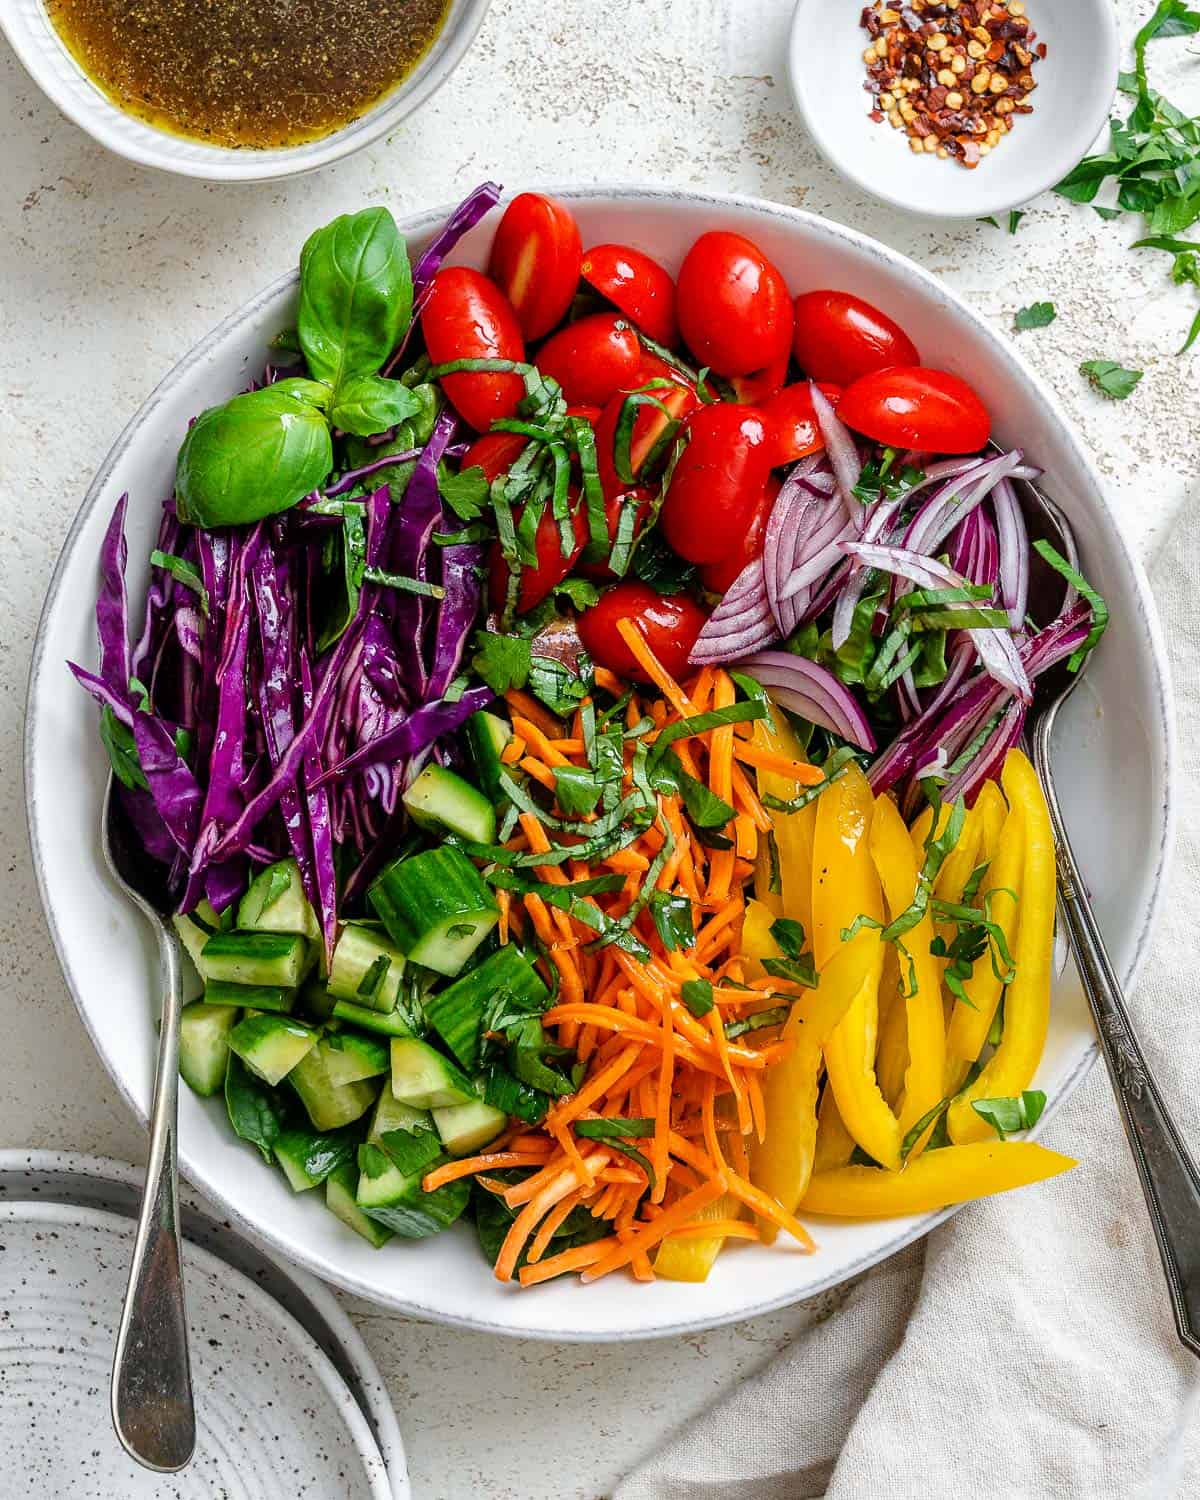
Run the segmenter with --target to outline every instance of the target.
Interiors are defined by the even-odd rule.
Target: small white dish
[[[393,1500],[388,1474],[363,1412],[318,1345],[265,1292],[217,1257],[194,1246],[187,1247],[186,1278],[191,1355],[197,1407],[197,1452],[188,1467],[176,1475],[155,1475],[139,1467],[117,1443],[109,1413],[109,1374],[135,1226],[120,1215],[69,1204],[27,1201],[0,1204],[0,1369],[0,1437],[11,1494],[71,1495],[73,1500],[207,1500],[222,1494],[260,1500]]]
[[[1054,746],[1064,809],[1117,973],[1128,983],[1146,952],[1171,847],[1174,720],[1165,647],[1146,577],[1122,536],[1093,463],[1053,394],[1026,365],[1012,343],[933,276],[893,250],[844,226],[780,205],[730,196],[624,187],[563,190],[548,188],[571,205],[586,245],[613,240],[642,249],[674,273],[699,233],[718,227],[748,235],[773,259],[794,293],[831,286],[868,298],[906,328],[926,362],[970,379],[990,408],[997,442],[1021,446],[1044,470],[1044,489],[1063,507],[1078,537],[1084,571],[1109,602],[1113,621],[1083,685],[1060,715]],[[51,933],[67,980],[99,1056],[138,1118],[145,1120],[152,1089],[157,963],[148,927],[108,876],[95,838],[106,773],[93,704],[70,680],[64,662],[95,660],[94,603],[100,542],[118,496],[128,490],[129,595],[143,597],[161,498],[171,491],[179,442],[192,416],[258,377],[277,331],[293,326],[298,275],[291,270],[219,325],[166,376],[114,445],[84,499],[51,583],[34,652],[26,720],[26,792],[35,867]],[[180,1169],[246,1233],[347,1291],[416,1317],[525,1338],[613,1341],[680,1334],[753,1316],[825,1292],[925,1234],[955,1210],[896,1220],[819,1222],[815,1255],[800,1255],[782,1235],[773,1247],[739,1247],[722,1256],[703,1285],[612,1276],[590,1287],[565,1277],[527,1292],[496,1282],[468,1225],[435,1237],[372,1249],[307,1194],[296,1194],[231,1133],[221,1099],[201,1100],[185,1088],[180,1099]],[[1035,1082],[1050,1098],[1046,1119],[1083,1077],[1097,1053],[1090,1017],[1073,969],[1057,982],[1049,1037]],[[485,265],[496,217],[465,236],[453,258],[460,264]],[[400,225],[417,255],[446,218],[445,208]]]
[[[391,130],[433,95],[463,58],[483,22],[491,0],[451,0],[444,23],[429,49],[403,81],[367,112],[324,138],[278,149],[232,148],[213,145],[162,131],[120,109],[79,67],[51,23],[41,0],[0,0],[0,28],[33,80],[67,117],[109,150],[141,165],[213,182],[266,181],[302,174],[346,157]]]
[[[790,33],[787,68],[792,95],[803,124],[830,165],[868,194],[910,212],[950,219],[995,215],[1022,204],[1056,185],[1091,148],[1106,121],[1116,90],[1120,61],[1120,42],[1112,0],[1028,0],[1028,18],[1048,53],[1034,68],[1033,113],[1022,116],[996,149],[971,171],[952,160],[914,154],[904,131],[870,119],[871,99],[863,86],[869,77],[863,55],[871,39],[860,23],[865,0],[798,0]]]
[[[406,1454],[391,1397],[375,1362],[358,1330],[324,1283],[246,1240],[227,1222],[216,1218],[207,1203],[185,1183],[180,1184],[180,1210],[187,1257],[195,1245],[223,1261],[257,1286],[313,1339],[360,1407],[385,1464],[393,1500],[411,1500]],[[0,1203],[36,1202],[58,1203],[99,1210],[133,1221],[137,1219],[145,1170],[117,1160],[70,1152],[11,1148],[0,1150]]]

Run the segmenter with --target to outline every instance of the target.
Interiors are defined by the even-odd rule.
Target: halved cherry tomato
[[[771,467],[774,468],[820,450],[824,442],[814,411],[809,382],[805,380],[786,387],[763,405],[762,412],[767,425]],[[840,386],[819,382],[819,388],[836,409],[842,393]]]
[[[688,252],[679,273],[677,289],[679,325],[684,341],[700,363],[726,376],[745,375],[772,365],[790,349],[793,326],[793,305],[781,273],[754,243],[737,233],[712,231],[701,235]]]
[[[911,340],[893,320],[869,303],[849,293],[819,289],[796,297],[793,351],[801,367],[810,378],[846,385],[872,371],[893,366],[918,366],[920,357]]]
[[[751,521],[760,504],[770,468],[766,423],[761,413],[754,408],[719,402],[694,412],[686,424],[687,441],[675,466],[659,520],[667,541],[684,559],[703,564],[719,562],[741,546]]]
[[[548,339],[536,356],[538,370],[558,381],[568,402],[602,405],[616,392],[633,384],[640,368],[642,351],[636,334],[628,321],[616,314],[598,313],[568,325]]]
[[[581,418],[594,428],[602,415],[602,409],[600,405],[584,404],[574,404],[567,407],[567,415]]]
[[[530,341],[544,336],[562,320],[579,285],[582,245],[579,230],[573,215],[563,204],[537,193],[521,193],[509,204],[497,228],[487,270],[513,306],[523,337]]]
[[[732,378],[730,382],[735,394],[737,404],[762,406],[784,388],[791,354],[785,352],[764,369]]]
[[[700,577],[705,588],[715,593],[724,594],[747,565],[763,551],[767,523],[781,486],[779,478],[772,474],[768,478],[760,501],[753,514],[741,546],[726,558],[701,568]]]
[[[540,517],[535,535],[536,567],[523,566],[515,613],[524,614],[539,604],[572,569],[587,540],[586,519],[579,514],[577,491],[571,490],[575,544],[571,554],[563,556],[559,529],[548,504]],[[489,595],[494,610],[502,611],[506,602],[510,571],[497,540],[489,551]],[[519,524],[523,507],[514,508],[514,520]]]
[[[586,251],[581,262],[581,277],[653,340],[670,348],[678,341],[675,285],[667,271],[650,257],[630,247],[617,244],[601,244]]]
[[[434,366],[458,360],[486,358],[523,361],[524,343],[513,309],[497,286],[482,273],[467,267],[450,267],[437,272],[421,319],[427,350]],[[486,431],[495,420],[512,416],[524,394],[524,383],[517,374],[459,373],[446,376],[441,383],[446,395],[461,417],[478,431]]]
[[[974,390],[959,377],[948,372],[922,367],[899,367],[866,374],[846,388],[838,405],[838,416],[853,429],[884,444],[950,454],[975,452],[984,446],[990,434],[989,414]]]
[[[517,433],[498,432],[486,434],[476,439],[463,455],[460,465],[460,471],[473,467],[481,468],[489,484],[495,479],[508,471],[530,440],[526,437]]]
[[[582,612],[577,623],[578,633],[585,648],[596,662],[624,678],[645,682],[649,680],[630,651],[617,628],[618,620],[630,618],[641,631],[651,650],[669,674],[677,678],[687,675],[689,654],[707,618],[705,611],[686,594],[663,597],[648,585],[635,581],[625,581],[605,592],[597,603]]]
[[[647,513],[654,499],[654,491],[642,485],[605,498],[605,520],[609,537],[615,541],[622,512],[626,506],[633,505],[635,509],[632,537],[636,539],[644,526]],[[616,577],[606,559],[595,562],[579,561],[575,570],[593,579],[610,579]]]
[[[672,419],[681,420],[700,405],[699,397],[678,371],[653,355],[645,354],[637,378],[628,387],[616,393],[605,406],[595,431],[599,476],[607,499],[628,489],[629,485],[619,477],[615,466],[614,445],[620,414],[628,394],[653,380],[663,379],[671,383],[650,392],[657,404],[646,404],[639,409],[634,420],[630,449],[631,470],[636,479]]]

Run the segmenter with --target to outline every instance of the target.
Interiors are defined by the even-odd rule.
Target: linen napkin
[[[1200,1493],[1200,1363],[1177,1343],[1151,1228],[1102,1062],[1098,1062],[1041,1138],[1079,1160],[1079,1167],[1051,1181],[971,1205],[920,1243],[867,1274],[840,1308],[618,1486],[614,1500],[908,1500],[967,1495],[976,1500],[1182,1500]],[[1181,730],[1176,784],[1179,841],[1155,944],[1130,1005],[1146,1055],[1185,1138],[1200,1155],[1200,1031],[1193,1000],[1200,957],[1200,621],[1195,610],[1194,558],[1200,555],[1200,513],[1182,520],[1151,574],[1171,651]]]

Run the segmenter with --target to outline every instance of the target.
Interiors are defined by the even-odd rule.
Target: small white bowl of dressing
[[[861,25],[865,9],[879,11],[869,0],[798,0],[789,39],[788,74],[794,101],[804,126],[831,165],[867,193],[910,212],[945,218],[993,216],[1026,202],[1057,184],[1090,149],[1108,119],[1119,76],[1120,42],[1111,0],[1015,0],[1008,17],[1021,19],[1036,34],[1031,67],[1035,90],[1013,103],[1032,107],[1031,112],[1005,111],[1013,126],[968,169],[951,155],[914,147],[905,119],[896,127],[887,116],[887,103],[914,97],[898,91],[887,97],[875,120],[866,52],[874,50],[873,36]],[[981,41],[963,28],[963,16],[986,21],[979,13],[1006,7],[1005,0],[916,0],[915,8],[896,0],[886,21],[898,15],[934,29],[925,39],[949,47],[917,54],[924,73],[917,81],[922,93],[939,72],[949,72],[955,48]],[[993,65],[969,55],[963,59],[967,70],[983,66],[991,72],[1011,69],[1011,59]],[[972,97],[969,81],[964,88],[952,85],[948,92]]]
[[[72,8],[94,28],[98,16],[115,8],[78,0],[0,0],[0,27],[33,80],[67,117],[106,148],[138,164],[205,180],[230,182],[271,180],[304,173],[343,158],[390,131],[435,93],[466,54],[485,17],[490,0],[447,0],[440,22],[415,59],[398,64],[394,79],[383,79],[374,94],[327,126],[309,125],[310,137],[281,145],[229,144],[154,121],[154,109],[121,107],[118,88],[105,87],[99,68],[83,66],[75,55],[80,39],[77,33],[70,48],[50,16],[57,13],[65,33]],[[291,8],[292,27],[306,18],[313,27],[312,51],[321,56],[322,17],[346,16],[347,10],[326,0]],[[200,8],[186,0],[160,5],[158,0],[145,0],[147,18],[170,25],[172,16],[200,17]],[[322,83],[316,74],[306,77],[298,66],[285,86],[295,89],[295,97],[312,99]],[[253,47],[269,51],[273,40],[260,23],[272,10],[256,6],[246,13],[259,28],[252,34]],[[210,62],[214,68],[235,69],[248,63],[231,48],[213,47]],[[136,87],[156,87],[119,62],[113,64]],[[123,7],[122,24],[134,26],[139,7]],[[261,106],[261,99],[246,98],[247,113]],[[132,47],[151,32],[129,33]],[[285,43],[298,35],[295,30],[279,38]],[[370,47],[370,38],[364,34],[360,45]]]

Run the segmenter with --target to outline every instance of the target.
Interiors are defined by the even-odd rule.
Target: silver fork
[[[1200,1175],[1165,1104],[1140,1047],[1069,839],[1053,781],[1051,742],[1056,715],[1083,674],[1069,672],[1064,661],[1038,677],[1026,726],[1033,762],[1046,795],[1056,846],[1059,901],[1065,928],[1091,1010],[1128,1142],[1137,1166],[1169,1290],[1179,1339],[1192,1353],[1200,1355]],[[1043,537],[1074,565],[1077,555],[1073,534],[1059,507],[1030,482],[1015,482],[1031,538]],[[1060,613],[1063,580],[1034,554],[1028,613],[1042,625]]]
[[[178,1062],[182,990],[180,945],[169,919],[171,904],[160,866],[147,858],[128,824],[110,772],[102,814],[102,850],[111,874],[154,927],[160,954],[162,1005],[150,1128],[149,1156],[128,1284],[116,1345],[111,1386],[111,1417],[121,1445],[139,1464],[159,1472],[175,1472],[189,1463],[195,1447],[195,1419],[188,1350],[177,1203],[177,1128]]]

